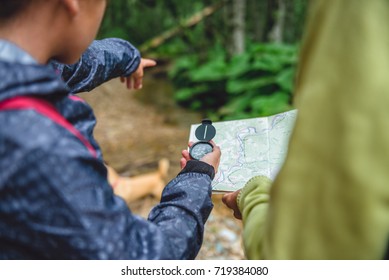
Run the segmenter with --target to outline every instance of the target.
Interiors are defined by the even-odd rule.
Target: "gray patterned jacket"
[[[95,158],[78,139],[66,129],[35,110],[0,110],[0,259],[192,259],[196,257],[202,243],[204,225],[212,208],[211,195],[211,181],[214,175],[212,167],[202,162],[190,161],[185,169],[166,186],[160,203],[151,212],[147,220],[132,214],[123,200],[115,196],[106,178],[106,171],[98,145],[93,139],[92,132],[95,121],[92,109],[85,103],[75,99],[68,93],[89,90],[112,78],[130,74],[139,64],[139,53],[129,44],[121,40],[112,39],[94,42],[78,63],[72,66],[54,65],[57,71],[53,71],[52,66],[38,64],[25,52],[8,42],[0,40],[0,103],[11,98],[25,95],[39,97],[53,104],[59,113],[85,137],[99,153]]]

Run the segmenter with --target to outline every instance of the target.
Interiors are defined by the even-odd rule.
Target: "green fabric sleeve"
[[[242,218],[244,227],[243,234],[244,245],[246,257],[250,259],[260,259],[262,253],[263,235],[264,237],[266,219],[269,199],[269,192],[271,183],[272,183],[270,179],[264,176],[257,176],[249,180],[245,186],[240,192],[237,199],[238,206],[242,214]]]

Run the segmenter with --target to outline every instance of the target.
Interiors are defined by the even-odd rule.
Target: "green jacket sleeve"
[[[240,192],[237,199],[239,209],[241,210],[244,228],[243,237],[245,252],[248,259],[261,259],[264,231],[266,220],[269,198],[269,193],[271,182],[271,180],[263,176],[256,176],[251,179]]]

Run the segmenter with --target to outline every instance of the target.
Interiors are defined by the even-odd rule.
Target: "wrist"
[[[190,173],[194,172],[195,173],[200,173],[209,175],[212,180],[213,180],[215,176],[215,172],[214,167],[204,162],[196,160],[190,160],[185,164],[187,165],[183,168],[179,174]]]

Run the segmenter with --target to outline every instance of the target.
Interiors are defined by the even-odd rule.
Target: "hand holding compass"
[[[207,119],[204,119],[201,125],[196,129],[195,134],[196,138],[200,141],[194,143],[190,148],[189,153],[192,159],[199,160],[207,154],[212,152],[213,150],[213,145],[208,142],[213,139],[216,134],[216,130],[214,126],[212,125],[212,121]]]

